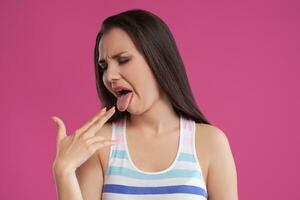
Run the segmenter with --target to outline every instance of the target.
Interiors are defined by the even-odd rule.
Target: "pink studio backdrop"
[[[95,37],[103,19],[108,16],[132,8],[141,8],[157,13],[168,25],[173,33],[185,64],[191,86],[200,108],[211,122],[225,132],[228,138],[235,158],[238,175],[239,198],[244,200],[261,199],[300,199],[298,185],[300,164],[299,157],[299,97],[300,31],[300,1],[218,1],[94,1],[15,1],[1,0],[0,5],[0,86],[1,90],[0,107],[1,136],[0,199],[56,199],[56,194],[52,170],[52,164],[55,155],[56,127],[50,117],[56,115],[65,120],[69,135],[98,111],[101,106],[96,93],[93,60],[93,52]]]

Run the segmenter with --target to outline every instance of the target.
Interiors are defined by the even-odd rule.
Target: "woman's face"
[[[152,72],[142,55],[138,52],[130,38],[125,31],[119,28],[112,28],[110,31],[103,35],[99,44],[99,57],[98,61],[104,62],[103,82],[107,89],[117,98],[118,98],[117,92],[113,89],[117,86],[122,86],[131,90],[132,92],[132,99],[126,110],[132,114],[139,114],[149,109],[153,103],[159,99],[160,95],[160,89]]]

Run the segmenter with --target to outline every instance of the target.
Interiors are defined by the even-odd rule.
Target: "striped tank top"
[[[126,118],[120,120],[112,123],[112,139],[116,139],[120,141],[115,145],[110,146],[110,153],[108,166],[106,172],[105,170],[102,192],[102,200],[207,200],[208,196],[206,187],[201,168],[195,150],[195,122],[180,115],[180,135],[179,144],[176,157],[172,164],[167,169],[156,172],[148,172],[140,170],[136,167],[131,159],[128,149],[126,135]]]

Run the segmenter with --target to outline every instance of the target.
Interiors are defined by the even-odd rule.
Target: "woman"
[[[133,9],[107,18],[103,23],[100,31],[97,36],[94,55],[97,89],[99,97],[105,108],[80,128],[72,136],[67,136],[65,126],[62,120],[57,117],[53,117],[59,128],[57,146],[57,155],[53,164],[59,199],[85,200],[100,199],[106,200],[141,199],[186,199],[190,200],[205,199],[215,200],[220,199],[237,200],[237,181],[235,164],[226,135],[219,129],[210,124],[198,108],[192,94],[182,60],[180,56],[173,37],[166,24],[157,16],[145,10]],[[110,108],[107,112],[106,107]]]

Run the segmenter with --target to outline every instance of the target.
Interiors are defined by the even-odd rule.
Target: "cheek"
[[[109,84],[106,80],[105,75],[103,75],[102,80],[102,81],[108,91],[109,90],[112,94],[111,88],[110,90]]]
[[[107,84],[104,74],[102,77],[102,81],[106,88],[108,88],[108,84]]]
[[[136,89],[140,98],[144,101],[151,101],[159,96],[158,86],[156,82],[156,79],[148,74],[145,76],[136,76]]]

